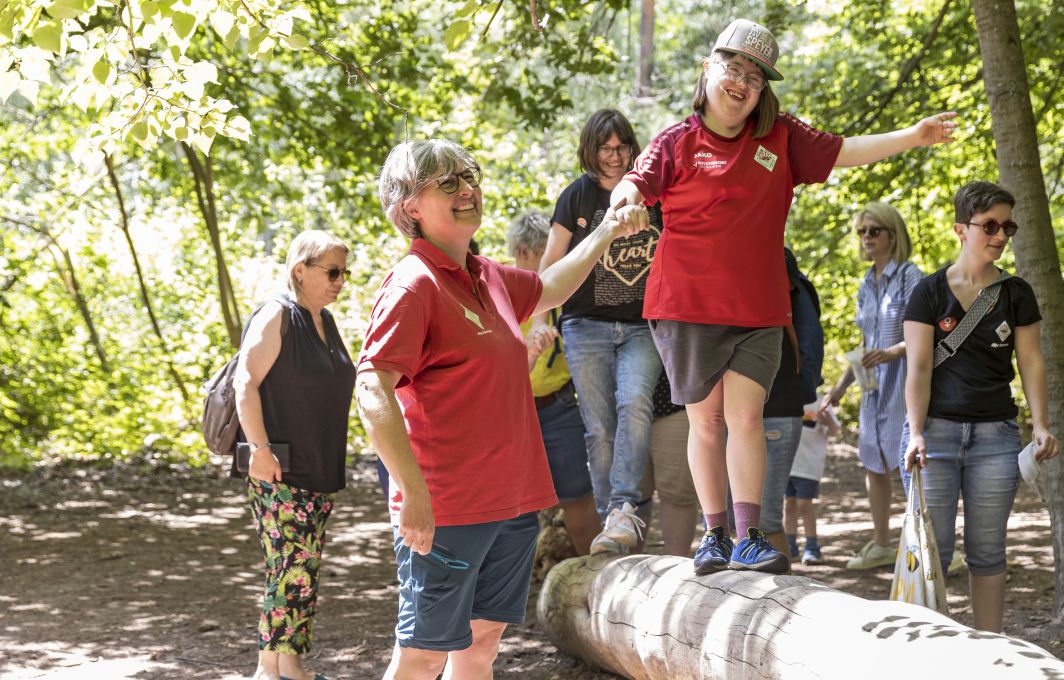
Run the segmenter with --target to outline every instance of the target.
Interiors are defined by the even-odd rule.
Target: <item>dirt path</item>
[[[255,621],[261,578],[260,557],[239,483],[174,470],[141,472],[124,467],[105,472],[66,469],[40,472],[19,480],[0,480],[0,553],[6,562],[0,580],[0,679],[120,678],[169,679],[189,676],[230,680],[249,676],[255,665]],[[370,465],[362,465],[338,500],[329,528],[315,647],[308,666],[333,678],[379,679],[391,650],[396,600],[390,530]],[[1010,522],[1006,632],[1064,656],[1063,632],[1048,619],[1053,580],[1048,514],[1024,488]],[[821,539],[827,564],[794,570],[840,589],[872,599],[884,598],[890,589],[891,569],[847,573],[843,563],[865,541],[871,527],[863,497],[862,475],[852,449],[840,444],[833,448],[822,490]],[[544,637],[531,610],[528,625],[512,628],[505,639],[495,677],[530,680],[604,680],[613,676],[594,672],[556,650]],[[965,576],[949,579],[951,615],[963,624],[972,622]],[[899,522],[904,503],[898,491],[894,508]],[[661,549],[651,533],[650,551]]]

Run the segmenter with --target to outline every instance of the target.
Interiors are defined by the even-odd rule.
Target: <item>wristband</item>
[[[256,443],[249,443],[252,451],[256,451],[262,448],[270,448],[271,444],[268,442],[260,444]]]

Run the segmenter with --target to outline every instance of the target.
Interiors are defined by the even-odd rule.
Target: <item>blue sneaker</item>
[[[747,537],[740,540],[731,556],[729,567],[734,570],[752,570],[777,574],[783,574],[789,571],[790,563],[785,555],[773,548],[762,532],[755,527],[749,527]]]
[[[735,546],[730,536],[725,535],[721,527],[714,527],[706,532],[693,558],[695,574],[700,576],[720,571],[727,568]]]
[[[821,564],[823,560],[821,549],[818,547],[805,547],[801,560],[803,565],[812,565]]]

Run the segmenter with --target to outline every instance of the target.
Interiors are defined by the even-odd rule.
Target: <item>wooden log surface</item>
[[[1040,647],[1016,638],[974,630],[924,607],[897,602],[867,600],[838,591],[807,577],[728,571],[701,577],[694,576],[690,559],[668,556],[602,556],[568,559],[550,570],[537,602],[538,619],[555,646],[591,665],[633,680],[758,679],[920,680],[935,677],[970,680],[1064,678],[1064,663]]]

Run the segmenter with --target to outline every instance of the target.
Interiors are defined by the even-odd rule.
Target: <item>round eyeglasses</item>
[[[441,191],[447,194],[453,194],[459,189],[460,181],[465,181],[470,188],[475,188],[479,187],[482,176],[481,171],[479,167],[474,166],[465,170],[460,173],[454,173],[440,177],[436,179],[437,185]]]
[[[736,83],[745,82],[750,89],[755,92],[761,92],[767,85],[767,80],[758,72],[753,72],[749,73],[745,72],[738,66],[733,63],[727,62],[717,62],[722,66],[725,76],[730,80]]]

